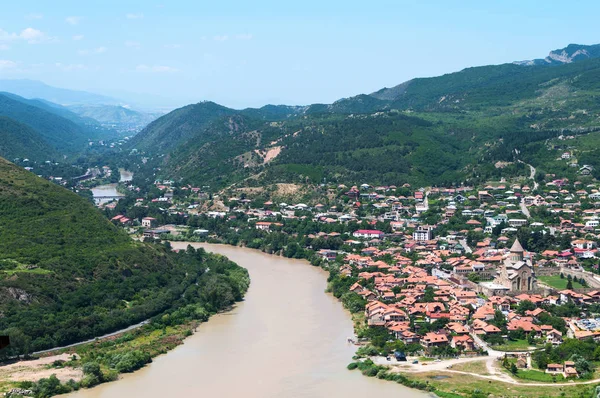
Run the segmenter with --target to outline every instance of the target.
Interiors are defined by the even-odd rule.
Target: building
[[[413,239],[416,241],[428,241],[432,239],[433,237],[432,229],[429,228],[419,227],[413,232]]]
[[[144,217],[141,222],[141,225],[146,228],[152,228],[156,227],[157,221],[155,218],[151,217]]]
[[[503,264],[501,264],[499,274],[496,279],[495,282],[507,288],[511,291],[519,291],[534,290],[537,286],[537,282],[531,261],[529,260],[524,260],[524,250],[517,238],[511,248],[508,258],[505,259]]]
[[[353,237],[358,238],[363,238],[367,239],[374,238],[381,238],[384,236],[384,232],[377,230],[369,230],[359,229],[353,233]]]

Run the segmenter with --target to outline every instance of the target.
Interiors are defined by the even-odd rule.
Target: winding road
[[[530,178],[533,182],[533,188],[532,192],[537,190],[539,186],[539,184],[535,181],[536,169],[535,167],[520,160],[518,160],[518,162],[522,163],[530,167],[530,173],[529,180]],[[531,218],[530,213],[524,202],[524,197],[522,197],[520,201],[520,207],[523,214],[528,218]]]

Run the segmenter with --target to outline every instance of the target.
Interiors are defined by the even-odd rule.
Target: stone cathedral
[[[495,282],[507,288],[511,291],[522,291],[533,290],[537,288],[537,282],[533,267],[531,260],[524,260],[524,250],[517,238],[515,240],[508,256],[501,265],[499,269],[499,274],[496,279]]]

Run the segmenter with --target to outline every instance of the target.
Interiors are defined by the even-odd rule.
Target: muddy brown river
[[[132,374],[124,375],[120,380],[71,394],[72,398],[141,397],[240,397],[249,398],[342,397],[347,398],[384,397],[423,398],[429,395],[397,384],[363,376],[358,372],[345,369],[357,348],[347,343],[347,338],[353,335],[352,321],[349,314],[335,298],[324,292],[326,285],[326,273],[304,261],[276,257],[253,250],[222,245],[192,244],[212,252],[223,254],[249,270],[252,283],[244,301],[230,312],[213,316],[180,346],[166,354],[158,357],[148,366]],[[173,243],[173,248],[185,248],[188,243]]]

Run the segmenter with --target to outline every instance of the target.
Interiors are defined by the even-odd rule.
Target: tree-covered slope
[[[236,111],[211,102],[201,102],[201,103],[189,105],[175,110],[163,116],[149,124],[146,128],[135,136],[130,143],[131,147],[141,150],[147,150],[156,153],[167,152],[176,148],[180,145],[185,143],[213,122],[223,116],[235,114]]]
[[[172,253],[164,248],[132,241],[121,229],[114,226],[86,200],[69,191],[42,179],[4,160],[0,160],[0,334],[9,334],[20,352],[32,351],[71,343],[103,334],[143,320],[207,293],[215,295],[214,301],[224,305],[231,305],[231,300],[240,298],[239,267],[228,263],[218,266],[216,259],[204,253]],[[223,276],[211,275],[212,269]],[[208,266],[211,272],[205,272]]]
[[[383,183],[448,184],[481,180],[500,173],[493,165],[498,161],[513,161],[517,153],[535,163],[537,159],[526,152],[540,143],[561,133],[594,131],[600,129],[600,62],[597,46],[565,48],[565,62],[537,64],[508,64],[477,67],[437,77],[414,79],[390,89],[339,100],[332,104],[315,104],[303,107],[274,106],[237,111],[209,103],[188,106],[166,115],[148,126],[131,145],[152,155],[164,156],[152,166],[161,168],[160,175],[169,178],[182,178],[195,183],[222,187],[254,176],[253,183],[319,180],[350,182],[365,181]]]
[[[15,99],[13,95],[0,94],[0,116],[5,116],[28,126],[32,128],[57,150],[63,153],[73,153],[79,151],[83,148],[90,137],[90,133],[88,129],[50,111],[33,105],[26,100],[23,101]]]
[[[28,158],[32,160],[41,161],[55,159],[58,155],[57,151],[44,140],[44,138],[28,126],[13,120],[7,117],[0,116],[0,156],[8,159],[23,158]]]

